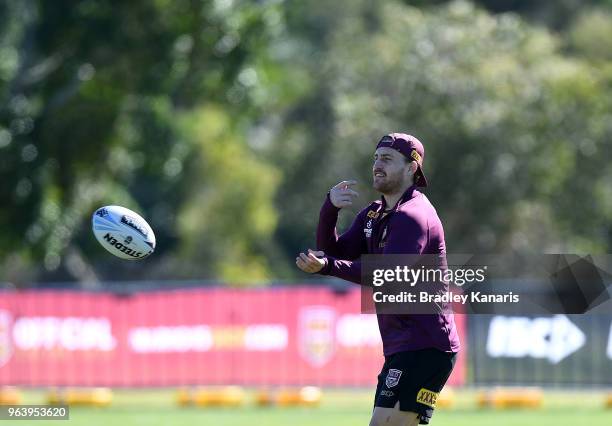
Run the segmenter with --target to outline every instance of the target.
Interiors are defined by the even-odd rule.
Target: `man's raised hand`
[[[352,189],[357,183],[356,181],[352,180],[347,180],[339,183],[331,188],[329,195],[330,195],[330,200],[335,207],[340,209],[344,207],[351,206],[353,202],[353,199],[359,195],[357,192]]]

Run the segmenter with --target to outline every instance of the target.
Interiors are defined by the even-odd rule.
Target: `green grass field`
[[[113,405],[106,408],[72,407],[68,424],[72,426],[160,426],[164,425],[187,426],[201,425],[248,426],[256,425],[271,426],[291,425],[296,426],[344,426],[367,425],[371,408],[372,390],[347,390],[325,389],[321,406],[314,408],[257,408],[252,403],[252,394],[243,408],[180,408],[174,403],[175,390],[115,390]],[[604,393],[584,391],[577,392],[555,391],[544,391],[544,407],[533,410],[510,410],[504,411],[476,408],[476,391],[461,390],[456,392],[456,402],[454,408],[436,409],[431,425],[474,426],[578,426],[582,425],[597,426],[612,426],[612,409],[604,409]],[[41,391],[27,391],[23,403],[32,404],[44,403],[45,393]],[[57,421],[19,421],[16,425],[49,426],[63,424]]]

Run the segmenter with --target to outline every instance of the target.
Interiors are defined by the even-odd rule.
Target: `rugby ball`
[[[147,222],[138,214],[126,208],[114,205],[100,207],[92,214],[92,226],[94,235],[100,244],[110,253],[120,258],[130,260],[136,260],[145,258],[150,255],[154,251],[156,243],[154,232]]]

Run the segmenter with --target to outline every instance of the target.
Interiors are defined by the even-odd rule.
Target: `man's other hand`
[[[300,253],[298,257],[296,257],[296,265],[303,271],[309,273],[317,273],[324,267],[326,263],[323,257],[325,256],[323,251],[314,251],[308,248],[308,254]]]

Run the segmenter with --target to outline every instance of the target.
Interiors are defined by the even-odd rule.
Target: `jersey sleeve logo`
[[[397,369],[390,369],[388,372],[385,382],[386,386],[389,388],[396,386],[399,382],[400,378],[402,374],[402,371]]]
[[[436,401],[439,394],[439,393],[434,392],[426,389],[425,388],[421,388],[418,393],[417,395],[416,402],[426,405],[432,408],[435,408]]]

